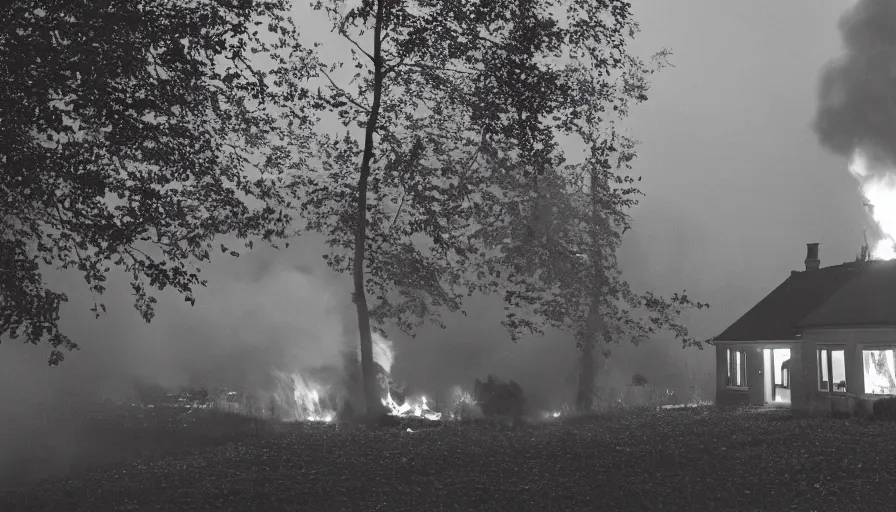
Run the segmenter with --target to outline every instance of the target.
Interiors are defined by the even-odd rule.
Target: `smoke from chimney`
[[[821,144],[835,153],[848,157],[859,151],[878,164],[888,166],[896,163],[896,90],[896,2],[889,0],[861,0],[844,14],[839,23],[845,52],[841,57],[829,63],[823,71],[818,92],[819,105],[814,122],[814,128]]]
[[[819,243],[807,243],[807,256],[805,260],[805,267],[807,271],[811,270],[815,270],[819,269],[820,265],[820,261],[818,256],[819,252]]]

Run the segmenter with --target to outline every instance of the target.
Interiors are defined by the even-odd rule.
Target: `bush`
[[[885,398],[874,401],[872,408],[874,417],[878,419],[889,421],[896,421],[896,398]]]
[[[515,381],[506,382],[493,375],[489,375],[485,382],[475,379],[473,389],[473,398],[485,417],[503,416],[514,418],[521,418],[526,413],[526,401],[521,388]]]
[[[482,412],[471,394],[458,386],[454,386],[451,391],[447,401],[449,405],[443,413],[447,413],[450,418],[461,420],[477,419],[483,416]]]

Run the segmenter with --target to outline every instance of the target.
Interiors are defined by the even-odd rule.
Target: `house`
[[[755,306],[713,340],[717,354],[717,405],[775,405],[809,412],[832,411],[870,413],[873,401],[882,397],[896,395],[896,261],[853,262],[822,268],[818,257],[818,243],[808,244],[804,271],[793,271],[789,277]]]

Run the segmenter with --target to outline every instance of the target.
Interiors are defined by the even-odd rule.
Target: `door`
[[[789,406],[791,402],[790,375],[790,366],[791,350],[788,348],[775,348],[773,349],[764,349],[763,352],[764,373],[763,378],[765,403],[780,406]]]

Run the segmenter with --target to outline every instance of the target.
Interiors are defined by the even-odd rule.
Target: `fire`
[[[285,417],[299,421],[332,422],[336,417],[334,398],[330,388],[305,374],[296,372],[290,373],[273,371],[279,387],[273,398],[286,407],[287,413]],[[388,414],[400,417],[417,417],[435,421],[442,419],[442,413],[434,411],[430,408],[430,403],[425,395],[406,397],[401,404],[396,401],[392,392],[391,372],[395,354],[391,341],[376,333],[373,333],[373,359],[383,370],[379,377],[384,390],[381,402],[387,409]],[[396,393],[401,391],[395,388]]]
[[[427,399],[424,395],[417,398],[406,398],[403,404],[399,405],[394,399],[389,388],[389,382],[391,378],[391,370],[394,359],[394,350],[391,341],[373,332],[373,352],[374,360],[384,369],[386,382],[383,382],[385,389],[385,396],[381,399],[382,403],[388,410],[390,415],[402,417],[414,416],[432,420],[441,420],[441,413],[433,411],[429,408]]]
[[[409,416],[420,417],[430,420],[440,420],[442,415],[441,413],[433,411],[428,407],[427,398],[422,396],[418,399],[405,400],[404,404],[399,406],[392,397],[391,393],[387,393],[387,397],[382,399],[382,404],[390,410],[389,414],[394,416],[405,417]]]
[[[861,151],[855,151],[849,165],[850,172],[859,180],[862,192],[872,209],[872,216],[883,235],[872,250],[873,259],[888,260],[896,258],[896,250],[893,245],[896,241],[896,175],[889,171],[882,175],[874,175],[867,157]]]
[[[294,404],[290,404],[291,414],[294,420],[317,422],[331,422],[335,416],[335,412],[321,395],[326,393],[327,389],[309,378],[299,373],[288,374],[283,372],[274,372],[282,386],[290,390]]]

